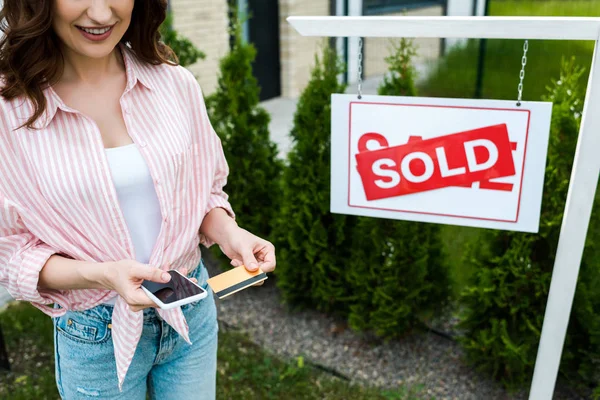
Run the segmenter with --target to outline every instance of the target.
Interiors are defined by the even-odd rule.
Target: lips
[[[102,41],[110,36],[116,24],[111,26],[99,27],[86,27],[76,26],[82,35],[87,39],[93,41]]]
[[[114,27],[114,25],[110,25],[112,26],[96,27],[89,27],[75,26],[80,30],[90,34],[101,35],[105,33]]]

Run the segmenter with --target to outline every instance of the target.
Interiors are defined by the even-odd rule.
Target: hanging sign
[[[334,94],[332,98],[331,179],[331,211],[335,213],[529,232],[538,232],[552,105],[548,102],[521,102],[520,107],[513,101],[379,96],[364,96]]]

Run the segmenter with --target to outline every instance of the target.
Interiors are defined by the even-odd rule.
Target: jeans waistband
[[[114,306],[109,304],[100,304],[92,308],[81,311],[71,311],[74,312],[78,312],[104,320],[109,321],[111,320]],[[208,274],[202,260],[197,267],[188,274],[188,278],[196,278],[199,285],[206,289],[207,285],[206,281],[208,277]],[[158,314],[154,308],[148,308],[143,311],[144,315],[144,321],[156,320],[160,318]],[[57,306],[55,303],[55,309]]]

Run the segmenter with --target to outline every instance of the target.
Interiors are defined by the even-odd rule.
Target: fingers
[[[158,307],[146,294],[143,290],[138,288],[138,289],[132,291],[124,298],[130,307],[131,310],[135,312],[140,311],[146,308],[153,307]]]
[[[273,272],[276,267],[276,263],[275,248],[271,243],[267,243],[260,253],[262,260],[259,265],[262,271],[267,272]]]
[[[243,264],[246,268],[247,270],[252,272],[257,270],[258,266],[258,262],[250,249],[247,249],[242,255],[243,260]]]
[[[130,306],[130,309],[134,312],[138,312],[150,307],[152,306]]]
[[[260,267],[263,272],[274,272],[276,265],[275,247],[269,242],[263,241],[262,247],[256,252],[256,256],[250,252],[245,253],[242,260],[235,258],[231,260],[230,264],[235,267],[243,265],[250,271],[255,271],[257,267]],[[255,268],[253,263],[257,263]]]
[[[131,272],[135,278],[142,279],[159,283],[164,283],[168,282],[171,278],[170,274],[158,268],[147,265],[141,264],[131,269]]]
[[[179,270],[181,274],[187,277],[188,273],[188,269],[184,267],[185,268],[183,268]],[[196,278],[192,278],[188,277],[192,282],[196,283],[198,282]]]

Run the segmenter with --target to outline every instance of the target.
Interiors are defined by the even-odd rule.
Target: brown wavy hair
[[[0,31],[5,35],[0,41],[0,95],[8,100],[22,96],[31,99],[35,112],[23,126],[34,129],[33,123],[45,112],[46,101],[43,91],[47,86],[55,84],[63,73],[64,59],[59,45],[61,41],[52,28],[53,12],[53,0],[6,0],[0,14]],[[172,49],[160,41],[159,27],[166,18],[167,0],[135,0],[130,25],[120,42],[129,43],[137,57],[141,60],[154,65],[165,63],[178,66],[179,61]]]

